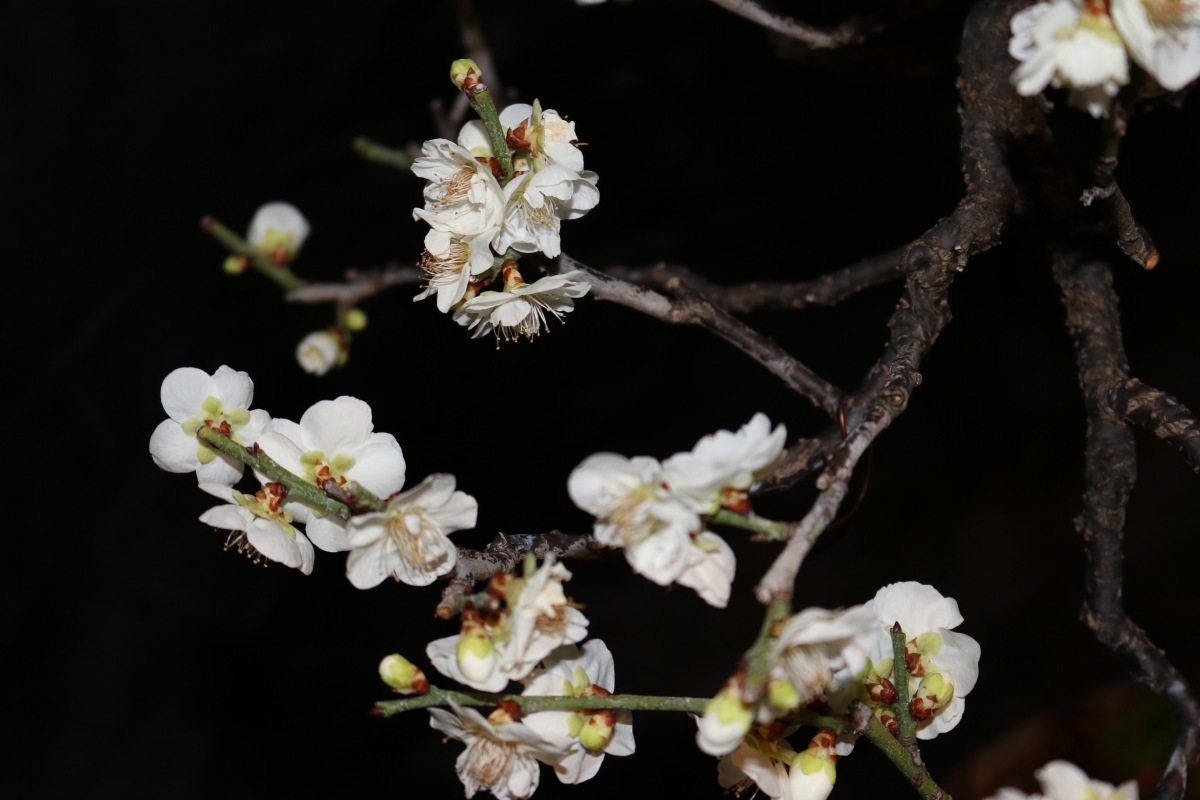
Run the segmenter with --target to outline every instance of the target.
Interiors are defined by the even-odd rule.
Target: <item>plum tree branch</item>
[[[1076,528],[1083,536],[1086,556],[1084,621],[1100,642],[1126,660],[1134,677],[1164,699],[1175,715],[1178,729],[1175,749],[1159,783],[1150,796],[1155,800],[1177,800],[1183,796],[1189,771],[1200,767],[1200,703],[1180,672],[1127,615],[1122,600],[1123,566],[1122,542],[1128,501],[1136,479],[1136,451],[1134,435],[1110,405],[1107,387],[1123,383],[1130,370],[1122,342],[1119,313],[1109,265],[1068,247],[1055,252],[1054,275],[1061,288],[1066,311],[1066,325],[1074,341],[1080,381],[1088,423],[1085,456],[1083,510],[1076,520]]]

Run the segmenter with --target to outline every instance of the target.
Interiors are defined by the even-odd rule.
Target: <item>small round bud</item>
[[[367,315],[361,309],[353,308],[346,312],[344,319],[345,326],[352,332],[359,332],[366,328],[368,321]]]
[[[774,709],[785,712],[795,709],[800,705],[801,699],[800,693],[792,682],[784,679],[773,679],[767,682],[767,702]]]
[[[615,729],[615,711],[605,710],[590,715],[578,733],[578,739],[581,745],[586,749],[594,752],[603,750],[612,739]]]
[[[429,689],[429,684],[423,671],[398,654],[392,654],[384,658],[379,665],[379,673],[382,680],[395,691],[402,694],[426,694]]]
[[[718,756],[731,752],[736,749],[750,729],[753,721],[753,711],[741,701],[739,686],[731,680],[708,704],[698,724],[697,743],[700,749],[706,753]]]
[[[249,266],[249,259],[241,255],[231,255],[223,262],[223,269],[227,274],[236,275],[245,272]]]
[[[471,59],[458,59],[451,64],[450,73],[450,79],[457,89],[469,95],[475,93],[475,85],[482,85],[482,73],[477,63]]]

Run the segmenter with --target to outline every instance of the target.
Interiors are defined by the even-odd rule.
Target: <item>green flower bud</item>
[[[797,708],[800,704],[801,698],[799,693],[794,684],[787,680],[781,679],[773,679],[767,682],[767,701],[770,706],[781,711],[790,711]]]
[[[367,315],[359,309],[353,308],[346,312],[344,320],[345,327],[354,332],[358,332],[364,330],[368,323]]]
[[[458,59],[451,64],[450,73],[450,79],[458,90],[472,94],[475,84],[482,84],[482,76],[481,71],[477,63],[471,59]]]
[[[392,654],[384,658],[379,665],[379,673],[382,680],[395,691],[404,694],[424,694],[428,692],[429,685],[423,671],[398,654]]]

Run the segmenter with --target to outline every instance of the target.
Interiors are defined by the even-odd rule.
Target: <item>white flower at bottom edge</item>
[[[431,727],[467,745],[456,761],[456,772],[464,785],[466,798],[471,798],[482,788],[501,800],[523,800],[533,794],[539,783],[539,762],[554,764],[567,756],[571,742],[565,737],[551,737],[540,734],[520,722],[494,724],[474,710],[451,703],[451,711],[430,708]]]
[[[1130,780],[1117,787],[1091,779],[1078,767],[1067,761],[1057,760],[1048,763],[1035,773],[1045,794],[1028,795],[1014,788],[1002,788],[986,800],[1138,800],[1139,795],[1136,781]]]
[[[253,248],[267,255],[271,260],[281,264],[293,261],[310,233],[310,226],[306,218],[294,205],[284,202],[273,202],[262,205],[256,212],[250,224],[247,235],[247,242]]]
[[[1111,0],[1110,11],[1114,25],[1121,35],[1132,58],[1156,79],[1161,86],[1170,91],[1177,91],[1200,76],[1200,0]]]
[[[755,784],[762,793],[774,800],[793,800],[788,771],[784,761],[771,757],[776,748],[790,748],[787,742],[781,739],[776,743],[763,742],[752,736],[747,738],[735,750],[722,756],[718,764],[718,781],[722,788],[739,793],[751,783]]]
[[[301,340],[296,349],[296,358],[301,367],[308,373],[320,376],[324,375],[344,360],[345,353],[340,337],[330,330],[321,330],[310,333]]]
[[[222,432],[236,442],[243,444],[254,443],[271,419],[265,410],[248,410],[253,398],[253,383],[247,374],[223,365],[210,375],[197,368],[186,367],[174,370],[163,381],[160,392],[162,405],[169,418],[158,425],[150,438],[149,449],[155,464],[166,471],[180,473],[195,472],[199,483],[235,484],[244,471],[242,463],[213,450],[197,439],[196,431],[202,424]]]
[[[386,511],[355,516],[349,523],[348,542],[351,549],[346,566],[347,577],[356,588],[367,589],[379,585],[389,576],[409,585],[424,586],[453,569],[457,558],[457,550],[447,537],[453,532],[473,528],[477,520],[478,504],[473,497],[455,489],[455,477],[448,474],[433,474],[415,487],[393,497],[388,503]]]
[[[542,734],[568,735],[572,741],[570,754],[554,766],[555,774],[562,783],[575,784],[591,779],[598,771],[605,755],[622,756],[633,754],[635,748],[630,711],[622,710],[589,715],[585,712],[551,711],[531,713],[522,719],[524,724]],[[553,696],[606,695],[614,691],[615,683],[613,657],[604,642],[598,639],[585,642],[582,652],[572,644],[558,648],[544,661],[544,667],[526,680],[525,696]],[[580,739],[588,739],[589,730],[597,731],[596,738],[604,741],[602,747],[590,750]]]
[[[516,341],[522,336],[531,340],[547,327],[546,312],[561,320],[562,315],[574,310],[574,300],[587,294],[591,287],[578,270],[563,274],[544,277],[533,283],[520,286],[509,291],[483,293],[467,301],[454,312],[453,318],[457,323],[474,331],[471,338],[479,338],[493,331],[497,340]]]
[[[226,545],[253,557],[257,554],[307,574],[312,572],[314,561],[314,549],[305,535],[292,525],[290,514],[277,502],[273,503],[256,495],[246,495],[222,484],[200,484],[200,488],[210,494],[226,501],[228,505],[215,507],[201,515],[200,521],[211,526],[240,533],[240,537],[231,537]],[[263,490],[269,494],[270,486]]]
[[[1125,47],[1107,14],[1080,7],[1080,0],[1055,0],[1047,3],[1039,3],[1016,13],[1010,22],[1013,35],[1009,45],[1009,54],[1021,63],[1011,76],[1019,94],[1027,96],[1037,95],[1049,85],[1072,88],[1071,103],[1086,109],[1093,117],[1107,116],[1111,100],[1129,80],[1128,63]]]
[[[691,536],[702,529],[702,522],[696,513],[669,495],[663,487],[662,467],[656,459],[641,456],[630,459],[615,453],[598,453],[588,457],[573,470],[568,480],[568,492],[573,502],[580,508],[596,517],[595,538],[601,545],[624,548],[628,562],[634,570],[657,584],[665,586],[675,582],[691,563]]]

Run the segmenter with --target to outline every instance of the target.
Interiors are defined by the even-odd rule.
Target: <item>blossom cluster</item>
[[[425,585],[454,568],[458,554],[447,535],[475,526],[477,501],[456,489],[453,475],[433,474],[414,487],[402,492],[407,470],[402,450],[393,435],[374,431],[371,408],[359,399],[346,396],[313,404],[296,423],[252,408],[253,383],[247,374],[222,365],[212,376],[196,368],[180,368],[169,374],[162,384],[161,399],[168,418],[158,425],[150,440],[150,455],[161,469],[179,473],[195,472],[201,489],[226,502],[202,514],[201,522],[230,532],[226,544],[258,561],[268,559],[311,574],[315,558],[314,546],[328,552],[349,551],[346,570],[349,580],[358,588],[372,588],[390,577],[411,585]],[[292,475],[326,493],[365,493],[387,500],[385,510],[344,519],[325,512],[278,481],[256,473],[260,488],[247,494],[232,488],[244,474],[242,463],[207,446],[196,433],[206,427],[257,453],[263,453]]]
[[[467,745],[456,761],[456,770],[469,798],[482,788],[502,800],[521,800],[532,795],[539,783],[539,762],[551,765],[559,782],[576,785],[597,775],[605,755],[624,756],[635,751],[630,712],[609,710],[541,711],[522,716],[516,702],[501,700],[496,710],[486,717],[476,711],[451,702],[451,710],[431,709],[431,727]],[[571,644],[558,647],[524,678],[523,696],[593,697],[611,695],[615,686],[613,657],[602,640],[590,640],[581,649]]]
[[[516,264],[522,254],[541,253],[553,259],[561,253],[561,222],[581,217],[598,204],[597,174],[584,169],[582,152],[577,146],[575,124],[535,101],[532,105],[515,103],[499,112],[499,123],[505,133],[512,174],[504,174],[483,121],[475,120],[464,125],[455,142],[440,138],[426,141],[411,171],[425,180],[424,205],[412,214],[430,226],[420,264],[429,281],[416,300],[435,297],[438,309],[472,331],[475,338],[492,333],[499,339],[533,338],[545,327],[547,313],[560,319],[590,287],[579,272],[549,276],[527,284]],[[459,81],[478,82],[477,66],[464,60]],[[498,291],[488,288],[498,281]]]
[[[1177,91],[1200,76],[1200,0],[1052,0],[1040,2],[1012,16],[1009,52],[1020,64],[1011,77],[1021,95],[1037,95],[1049,85],[1069,88],[1071,103],[1084,108],[1094,117],[1107,116],[1113,96],[1130,80],[1130,59],[1148,72],[1165,90]]]
[[[613,453],[597,453],[584,460],[570,475],[567,489],[574,504],[596,517],[595,538],[600,544],[623,548],[631,568],[661,586],[676,583],[693,589],[709,604],[723,608],[728,602],[736,566],[735,554],[724,540],[705,528],[706,518],[723,508],[744,513],[749,510],[748,491],[754,480],[770,471],[781,455],[787,434],[783,424],[772,428],[766,416],[760,413],[735,433],[724,430],[702,438],[691,451],[678,453],[663,462],[644,456],[629,458]]]
[[[822,800],[830,793],[836,776],[835,761],[853,750],[854,738],[822,728],[798,754],[781,737],[785,732],[781,720],[792,711],[812,705],[837,713],[847,713],[852,701],[864,702],[893,733],[898,730],[896,676],[892,630],[896,625],[904,632],[908,703],[907,712],[916,724],[916,738],[931,739],[956,727],[965,709],[965,698],[977,682],[980,647],[972,637],[953,631],[963,620],[956,602],[926,584],[903,582],[884,586],[868,603],[842,610],[807,609],[782,622],[771,638],[766,683],[761,699],[749,705],[741,697],[745,674],[734,675],[698,720],[697,745],[705,752],[723,757],[718,776],[726,787],[750,780],[770,797],[791,800]]]

